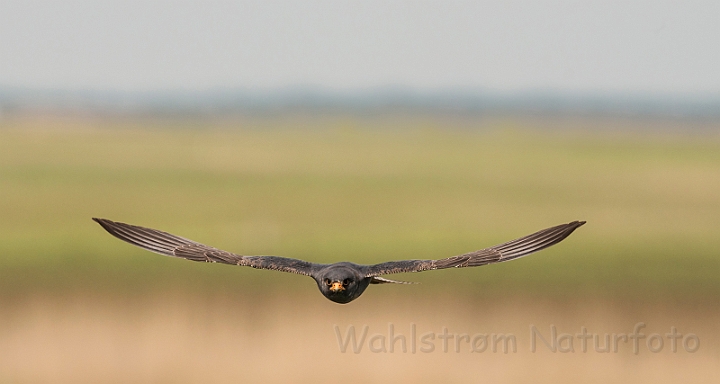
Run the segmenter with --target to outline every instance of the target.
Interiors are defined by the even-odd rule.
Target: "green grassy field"
[[[471,295],[588,295],[636,300],[717,299],[720,294],[720,235],[720,137],[710,131],[663,125],[656,131],[629,130],[633,122],[587,121],[545,120],[382,117],[340,117],[286,117],[225,120],[74,120],[22,119],[2,122],[0,132],[0,284],[6,298],[29,291],[146,289],[182,286],[211,290],[222,288],[273,290],[269,277],[295,284],[296,276],[172,260],[138,250],[109,237],[90,218],[95,216],[158,228],[240,253],[284,255],[322,262],[345,260],[366,263],[408,258],[440,258],[496,244],[545,227],[577,219],[589,222],[561,245],[521,261],[472,270],[455,270],[405,276],[435,290],[456,289]]]
[[[188,382],[318,382],[319,378],[352,382],[495,382],[500,383],[717,382],[720,335],[717,331],[720,291],[720,126],[706,123],[598,119],[414,117],[394,116],[286,116],[222,119],[154,119],[8,118],[0,123],[0,326],[0,382]],[[188,262],[152,254],[114,239],[90,219],[95,216],[158,228],[238,253],[282,255],[321,262],[344,260],[365,263],[408,258],[440,258],[489,246],[573,219],[589,222],[560,244],[521,260],[473,269],[457,269],[393,276],[423,284],[374,286],[349,306],[327,302],[308,277],[231,266]],[[340,353],[333,327],[371,326],[371,334],[385,332],[390,322],[405,336],[413,323],[419,331],[517,334],[518,353],[437,352],[428,354]],[[535,325],[547,335],[552,324],[561,332],[629,333],[638,322],[647,323],[646,334],[668,332],[671,326],[702,341],[697,352],[642,352],[635,356],[625,343],[616,354],[530,352],[528,326]]]

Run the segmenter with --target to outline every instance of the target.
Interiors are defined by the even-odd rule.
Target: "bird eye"
[[[329,285],[327,286],[331,285],[331,283],[329,279],[327,278],[326,278],[323,280],[324,284]]]
[[[344,279],[343,281],[343,285],[345,285],[345,286],[351,283],[351,279]]]

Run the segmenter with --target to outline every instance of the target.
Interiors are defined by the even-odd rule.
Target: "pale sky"
[[[272,90],[298,86],[314,86],[335,90],[363,90],[394,85],[424,91],[466,88],[505,92],[544,90],[566,92],[613,92],[720,95],[720,2],[606,1],[554,2],[549,1],[401,2],[395,1],[169,2],[131,1],[0,1],[0,87],[41,89],[146,91],[229,89]]]

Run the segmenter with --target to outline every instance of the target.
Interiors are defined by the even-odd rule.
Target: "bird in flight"
[[[380,276],[391,274],[452,268],[473,267],[507,261],[522,257],[549,247],[563,240],[586,221],[576,221],[551,227],[511,241],[480,250],[437,260],[409,260],[393,261],[370,265],[361,265],[348,262],[339,262],[331,264],[319,264],[296,259],[274,256],[247,256],[231,253],[162,231],[98,218],[92,218],[110,234],[126,242],[156,253],[197,261],[229,264],[294,273],[312,277],[316,282],[322,294],[331,301],[343,304],[349,303],[360,296],[370,284],[384,284],[389,283],[408,284],[412,283],[387,279]]]

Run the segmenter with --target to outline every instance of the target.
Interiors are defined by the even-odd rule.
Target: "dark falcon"
[[[410,284],[406,282],[390,280],[379,276],[389,274],[432,270],[450,268],[473,267],[516,259],[549,247],[563,240],[586,221],[575,221],[545,229],[521,238],[480,250],[439,260],[411,260],[393,261],[372,265],[360,265],[348,262],[341,262],[330,264],[320,264],[289,258],[274,256],[244,256],[228,252],[158,230],[116,222],[105,219],[92,218],[112,235],[122,240],[150,251],[165,255],[178,257],[194,261],[213,262],[288,272],[310,276],[314,279],[323,295],[333,302],[345,304],[359,297],[370,284],[382,284],[387,283]]]

